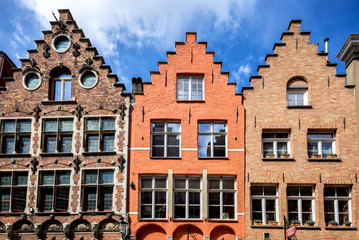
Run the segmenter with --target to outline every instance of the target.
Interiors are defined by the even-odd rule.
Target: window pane
[[[48,153],[55,153],[56,151],[56,136],[46,136],[46,147],[45,151]]]
[[[81,79],[81,84],[82,82],[83,86],[87,87],[91,87],[95,85],[97,79],[94,73],[93,73],[89,71],[85,73],[84,74]]]
[[[332,212],[333,214],[334,210],[334,201],[324,201],[325,212]]]
[[[10,172],[8,173],[1,173],[0,178],[0,185],[3,186],[10,186],[11,184],[11,174]]]
[[[43,207],[44,205],[44,211],[51,211],[53,207],[53,190],[52,188],[50,189],[43,189],[44,191],[42,192],[44,200],[43,205],[44,203]]]
[[[219,179],[210,179],[209,182],[209,189],[220,189],[220,183]]]
[[[115,130],[115,119],[113,118],[103,118],[102,121],[102,130]]]
[[[46,120],[45,123],[45,132],[56,132],[58,128],[57,125],[57,120]]]
[[[264,186],[264,195],[269,195],[276,196],[276,186]]]
[[[155,157],[164,157],[164,147],[152,147],[152,156]]]
[[[166,218],[166,205],[161,205],[159,206],[155,206],[155,218]]]
[[[165,124],[164,122],[153,122],[152,125],[152,132],[164,132],[164,128]]]
[[[234,193],[223,193],[223,204],[226,205],[234,205]]]
[[[292,213],[288,213],[288,220],[291,221],[297,220],[298,221],[299,220],[298,213],[296,212],[290,212]]]
[[[64,99],[62,100],[66,101],[70,100],[71,96],[71,80],[68,80],[64,81]]]
[[[2,189],[0,192],[0,211],[2,212],[9,211],[10,209],[10,189]]]
[[[141,192],[141,204],[151,204],[152,202],[152,192]]]
[[[168,147],[167,150],[167,157],[179,157],[179,147]]]
[[[189,206],[189,218],[199,218],[200,216],[200,206]]]
[[[209,205],[219,205],[220,203],[220,193],[210,193],[208,194],[209,198]]]
[[[328,155],[333,153],[332,144],[332,142],[322,142],[322,154],[323,158],[324,158]]]
[[[210,148],[211,144],[211,135],[199,135],[198,138],[198,142],[199,146],[209,146]]]
[[[167,126],[167,132],[180,132],[180,123],[168,123]]]
[[[99,151],[98,146],[98,135],[88,135],[88,152],[95,152]]]
[[[73,120],[60,120],[60,131],[73,131]]]
[[[209,218],[215,219],[219,219],[220,217],[220,206],[209,206]]]
[[[226,132],[226,128],[225,130],[226,124],[224,123],[215,123],[214,125],[213,123],[214,131],[215,132],[222,132],[222,133]]]
[[[184,218],[186,217],[186,213],[185,206],[175,206],[175,212],[174,217],[177,218]]]
[[[335,196],[335,187],[325,187],[324,190],[324,196]]]
[[[113,188],[104,188],[102,189],[103,199],[104,197],[103,204],[103,210],[111,210],[112,208],[112,202]]]
[[[71,152],[72,150],[72,136],[62,136],[62,140],[61,149],[62,152]]]
[[[223,208],[223,219],[234,219],[234,207],[226,206],[224,207]]]
[[[60,185],[69,185],[70,183],[70,172],[58,172],[57,175],[57,182],[58,180],[57,184]]]
[[[164,135],[153,135],[152,138],[152,145],[157,145],[155,146],[161,145],[159,146],[164,146]]]
[[[21,137],[20,139],[21,143],[20,152],[26,154],[24,153],[29,153],[30,149],[30,137]]]
[[[54,172],[42,172],[42,185],[54,185],[55,183]]]
[[[86,190],[85,188],[85,200],[86,210],[95,210],[96,208],[96,189],[91,188],[87,188]]]
[[[186,180],[184,179],[175,179],[175,188],[178,189],[185,189],[186,187]]]
[[[347,196],[348,198],[349,194],[349,188],[347,187],[339,187],[335,188],[337,189],[337,196]]]
[[[214,157],[225,157],[226,155],[226,151],[225,147],[214,147]]]
[[[31,132],[31,121],[19,121],[19,132]]]
[[[155,188],[166,188],[166,178],[160,179],[162,178],[156,178],[155,181]]]
[[[288,211],[293,212],[298,212],[298,200],[288,200]],[[291,220],[293,220],[292,218]]]
[[[234,179],[223,179],[223,189],[234,189]]]
[[[225,136],[221,135],[214,135],[214,146],[225,145]]]
[[[190,189],[200,189],[200,179],[189,179],[188,182],[189,186],[187,187]]]
[[[3,132],[6,133],[12,133],[16,132],[16,128],[15,121],[4,121],[4,127]]]
[[[302,200],[302,212],[312,212],[311,202],[313,201],[309,200]]]
[[[17,200],[12,202],[13,206],[13,208],[12,206],[13,211],[24,211],[26,204],[26,189],[22,188],[20,189],[16,188],[18,189],[14,189],[14,199],[16,199]]]
[[[114,151],[114,136],[113,134],[111,135],[104,135],[104,147],[103,151],[107,152]]]
[[[211,132],[211,124],[209,123],[200,123],[199,125],[199,129],[198,131],[202,133],[207,133]]]
[[[263,187],[261,186],[251,186],[251,195],[258,195],[263,196]]]
[[[16,173],[15,178],[15,185],[20,186],[27,186],[28,176],[28,174],[26,173]]]
[[[287,189],[287,195],[290,196],[299,196],[299,187],[297,186],[288,186]]]
[[[287,154],[288,152],[287,146],[287,142],[277,142],[277,146],[278,156],[281,156],[283,154]]]
[[[100,130],[99,121],[99,119],[87,119],[86,124],[86,130],[91,131],[96,130]]]
[[[305,187],[307,186],[303,186],[301,187],[300,188],[300,192],[301,196],[311,196],[313,195],[312,191],[312,187],[311,186]]]
[[[15,138],[13,137],[4,137],[5,143],[5,153],[8,154],[13,154],[15,151]]]
[[[199,147],[198,157],[211,157],[211,150],[210,146],[208,147]]]
[[[262,137],[263,139],[266,138],[274,138],[274,133],[262,133]]]
[[[175,145],[179,146],[179,144],[180,136],[178,135],[168,135],[167,138],[167,144],[170,145]],[[156,143],[155,145],[157,145]]]
[[[151,218],[152,216],[152,206],[141,206],[141,217],[144,218]]]
[[[152,179],[141,179],[141,188],[152,188]]]
[[[155,192],[155,204],[164,204],[165,206],[166,202],[166,192]]]
[[[85,184],[97,184],[97,172],[86,172],[85,175]]]
[[[186,202],[186,193],[184,192],[175,192],[174,197],[175,195],[175,204],[185,204]]]
[[[275,212],[275,200],[267,199],[266,200],[266,212]]]
[[[55,81],[54,84],[54,100],[57,101],[61,101],[62,84],[62,82],[60,81]]]
[[[260,199],[252,199],[252,211],[258,211],[256,212],[261,211],[262,211],[262,200]],[[258,218],[261,219],[262,219],[262,217]]]
[[[320,133],[319,137],[322,139],[329,139],[333,138],[333,133]]]
[[[319,138],[319,134],[317,133],[308,133],[307,136],[308,139],[318,139]]]
[[[112,184],[113,182],[113,178],[114,172],[112,171],[104,171],[100,172],[100,184]]]
[[[67,211],[68,208],[69,188],[58,188],[57,191],[57,196],[55,209],[66,211]]]

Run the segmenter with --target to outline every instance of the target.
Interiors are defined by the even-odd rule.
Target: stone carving
[[[7,237],[7,239],[11,239],[13,234],[12,228],[13,230],[13,225],[8,223],[5,225],[5,233]]]
[[[17,232],[25,232],[34,231],[35,229],[34,224],[27,220],[23,219],[18,221],[13,224],[13,230]]]
[[[43,228],[41,228],[45,231],[61,231],[63,230],[63,226],[62,226],[61,222],[58,221],[53,219],[54,220],[49,220],[43,223]]]
[[[65,238],[63,239],[65,240],[69,240],[71,236],[70,225],[69,223],[64,223],[63,226],[63,233]]]
[[[83,219],[79,219],[75,220],[75,221],[71,223],[71,230],[76,231],[91,231],[92,227],[91,229],[91,224],[87,221]]]
[[[112,219],[106,219],[101,222],[99,226],[99,231],[104,232],[120,232],[120,226],[116,220]]]

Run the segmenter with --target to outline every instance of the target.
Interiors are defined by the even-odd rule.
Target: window
[[[43,152],[48,153],[59,153],[57,152],[70,153],[72,150],[72,146],[73,124],[73,119],[45,119],[43,126]]]
[[[287,186],[288,212],[288,220],[291,221],[295,221],[295,220],[299,221],[302,226],[307,221],[315,221],[314,215],[315,213],[314,208],[315,202],[314,194],[314,190],[313,186]]]
[[[309,158],[311,158],[316,155],[320,155],[322,157],[320,158],[325,158],[329,155],[335,153],[335,134],[333,133],[326,133],[310,132],[307,134],[308,148],[308,154]]]
[[[308,87],[307,82],[301,79],[294,79],[289,82],[287,86],[287,98],[288,106],[304,106],[308,105]]]
[[[101,117],[97,118],[86,118],[85,121],[85,152],[109,152],[114,151],[115,126],[115,118],[111,117]]]
[[[56,68],[50,72],[51,80],[51,88],[52,86],[51,93],[51,99],[55,101],[67,101],[71,100],[71,80],[72,78],[70,70],[64,67],[62,68]]]
[[[52,45],[55,51],[59,53],[63,53],[67,51],[70,47],[71,43],[70,37],[68,34],[61,32],[59,34],[58,32],[54,38],[53,37]]]
[[[203,77],[199,76],[179,76],[177,79],[177,100],[204,100],[203,87]]]
[[[141,201],[140,206],[140,218],[147,219],[165,219],[167,215],[166,207],[167,201],[167,178],[164,176],[155,176],[157,177],[149,176],[142,176],[140,182],[141,180],[140,187],[140,197]]]
[[[200,177],[179,177],[174,179],[174,218],[181,219],[198,219],[201,217],[201,213],[200,209],[201,205],[201,181]]]
[[[180,157],[180,134],[181,130],[180,127],[180,123],[176,122],[152,122],[151,132],[152,142],[151,151],[152,157]]]
[[[263,157],[273,156],[273,154],[275,158],[278,158],[282,156],[282,155],[285,156],[290,153],[290,140],[289,133],[287,132],[280,132],[276,133],[272,132],[264,132],[263,134],[262,132],[263,153]]]
[[[64,211],[68,211],[69,198],[70,186],[70,171],[40,171],[39,190],[39,198],[38,207],[40,212],[57,211],[59,212]]]
[[[1,150],[3,154],[17,154],[15,153],[24,154],[28,154],[30,150],[31,125],[31,120],[16,119],[14,120],[1,120],[1,129],[0,134],[1,146],[2,146]]]
[[[332,186],[324,186],[324,200],[325,216],[325,220],[328,225],[328,221],[336,221],[341,226],[346,222],[352,220],[351,209],[351,194],[350,187],[346,186],[340,186],[336,187]]]
[[[208,192],[209,218],[212,219],[235,219],[235,179],[232,177],[209,177],[208,184],[209,194]]]
[[[270,221],[278,221],[278,214],[277,210],[278,202],[277,190],[277,186],[257,186],[253,185],[255,186],[251,186],[251,210],[252,224],[256,220],[260,220],[264,223],[262,224],[267,226]]]
[[[198,157],[226,157],[226,122],[200,122],[198,125]]]
[[[24,212],[26,205],[27,194],[28,176],[28,172],[0,172],[0,212]]]
[[[83,172],[82,191],[83,196],[82,200],[83,211],[111,211],[113,207],[112,204],[113,198],[114,176],[114,170],[87,170]]]
[[[28,90],[36,90],[41,84],[41,77],[39,73],[31,71],[32,72],[29,72],[25,73],[23,79],[23,83],[24,87]]]
[[[96,72],[97,71],[91,70],[87,70],[83,72],[82,72],[79,78],[79,82],[82,87],[86,89],[90,89],[94,87],[98,82],[98,76]]]

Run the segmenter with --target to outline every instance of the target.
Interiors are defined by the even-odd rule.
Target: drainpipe
[[[329,54],[328,44],[329,40],[329,38],[327,38],[324,40],[325,46],[325,53],[328,53]],[[327,54],[327,58],[328,60],[328,56]]]
[[[128,185],[129,187],[128,180],[128,176],[129,168],[128,170],[129,160],[129,144],[130,124],[130,112],[131,104],[131,100],[129,97],[129,104],[127,110],[127,114],[126,118],[127,124],[127,133],[125,138],[126,154],[126,159],[127,157],[125,164],[125,171],[124,182],[125,186],[124,193],[124,197],[125,201],[124,208],[127,221],[128,225],[127,223],[126,235],[125,239],[129,237],[130,231],[130,224],[129,215],[127,207],[128,191]]]

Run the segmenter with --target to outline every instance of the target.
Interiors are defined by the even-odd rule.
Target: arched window
[[[297,78],[288,82],[287,87],[287,98],[288,106],[307,106],[308,104],[308,86],[307,82],[302,79],[298,78]]]
[[[64,67],[62,68],[58,67],[54,69],[50,72],[51,81],[50,96],[51,100],[58,101],[69,101],[71,98],[71,74],[70,70]]]

